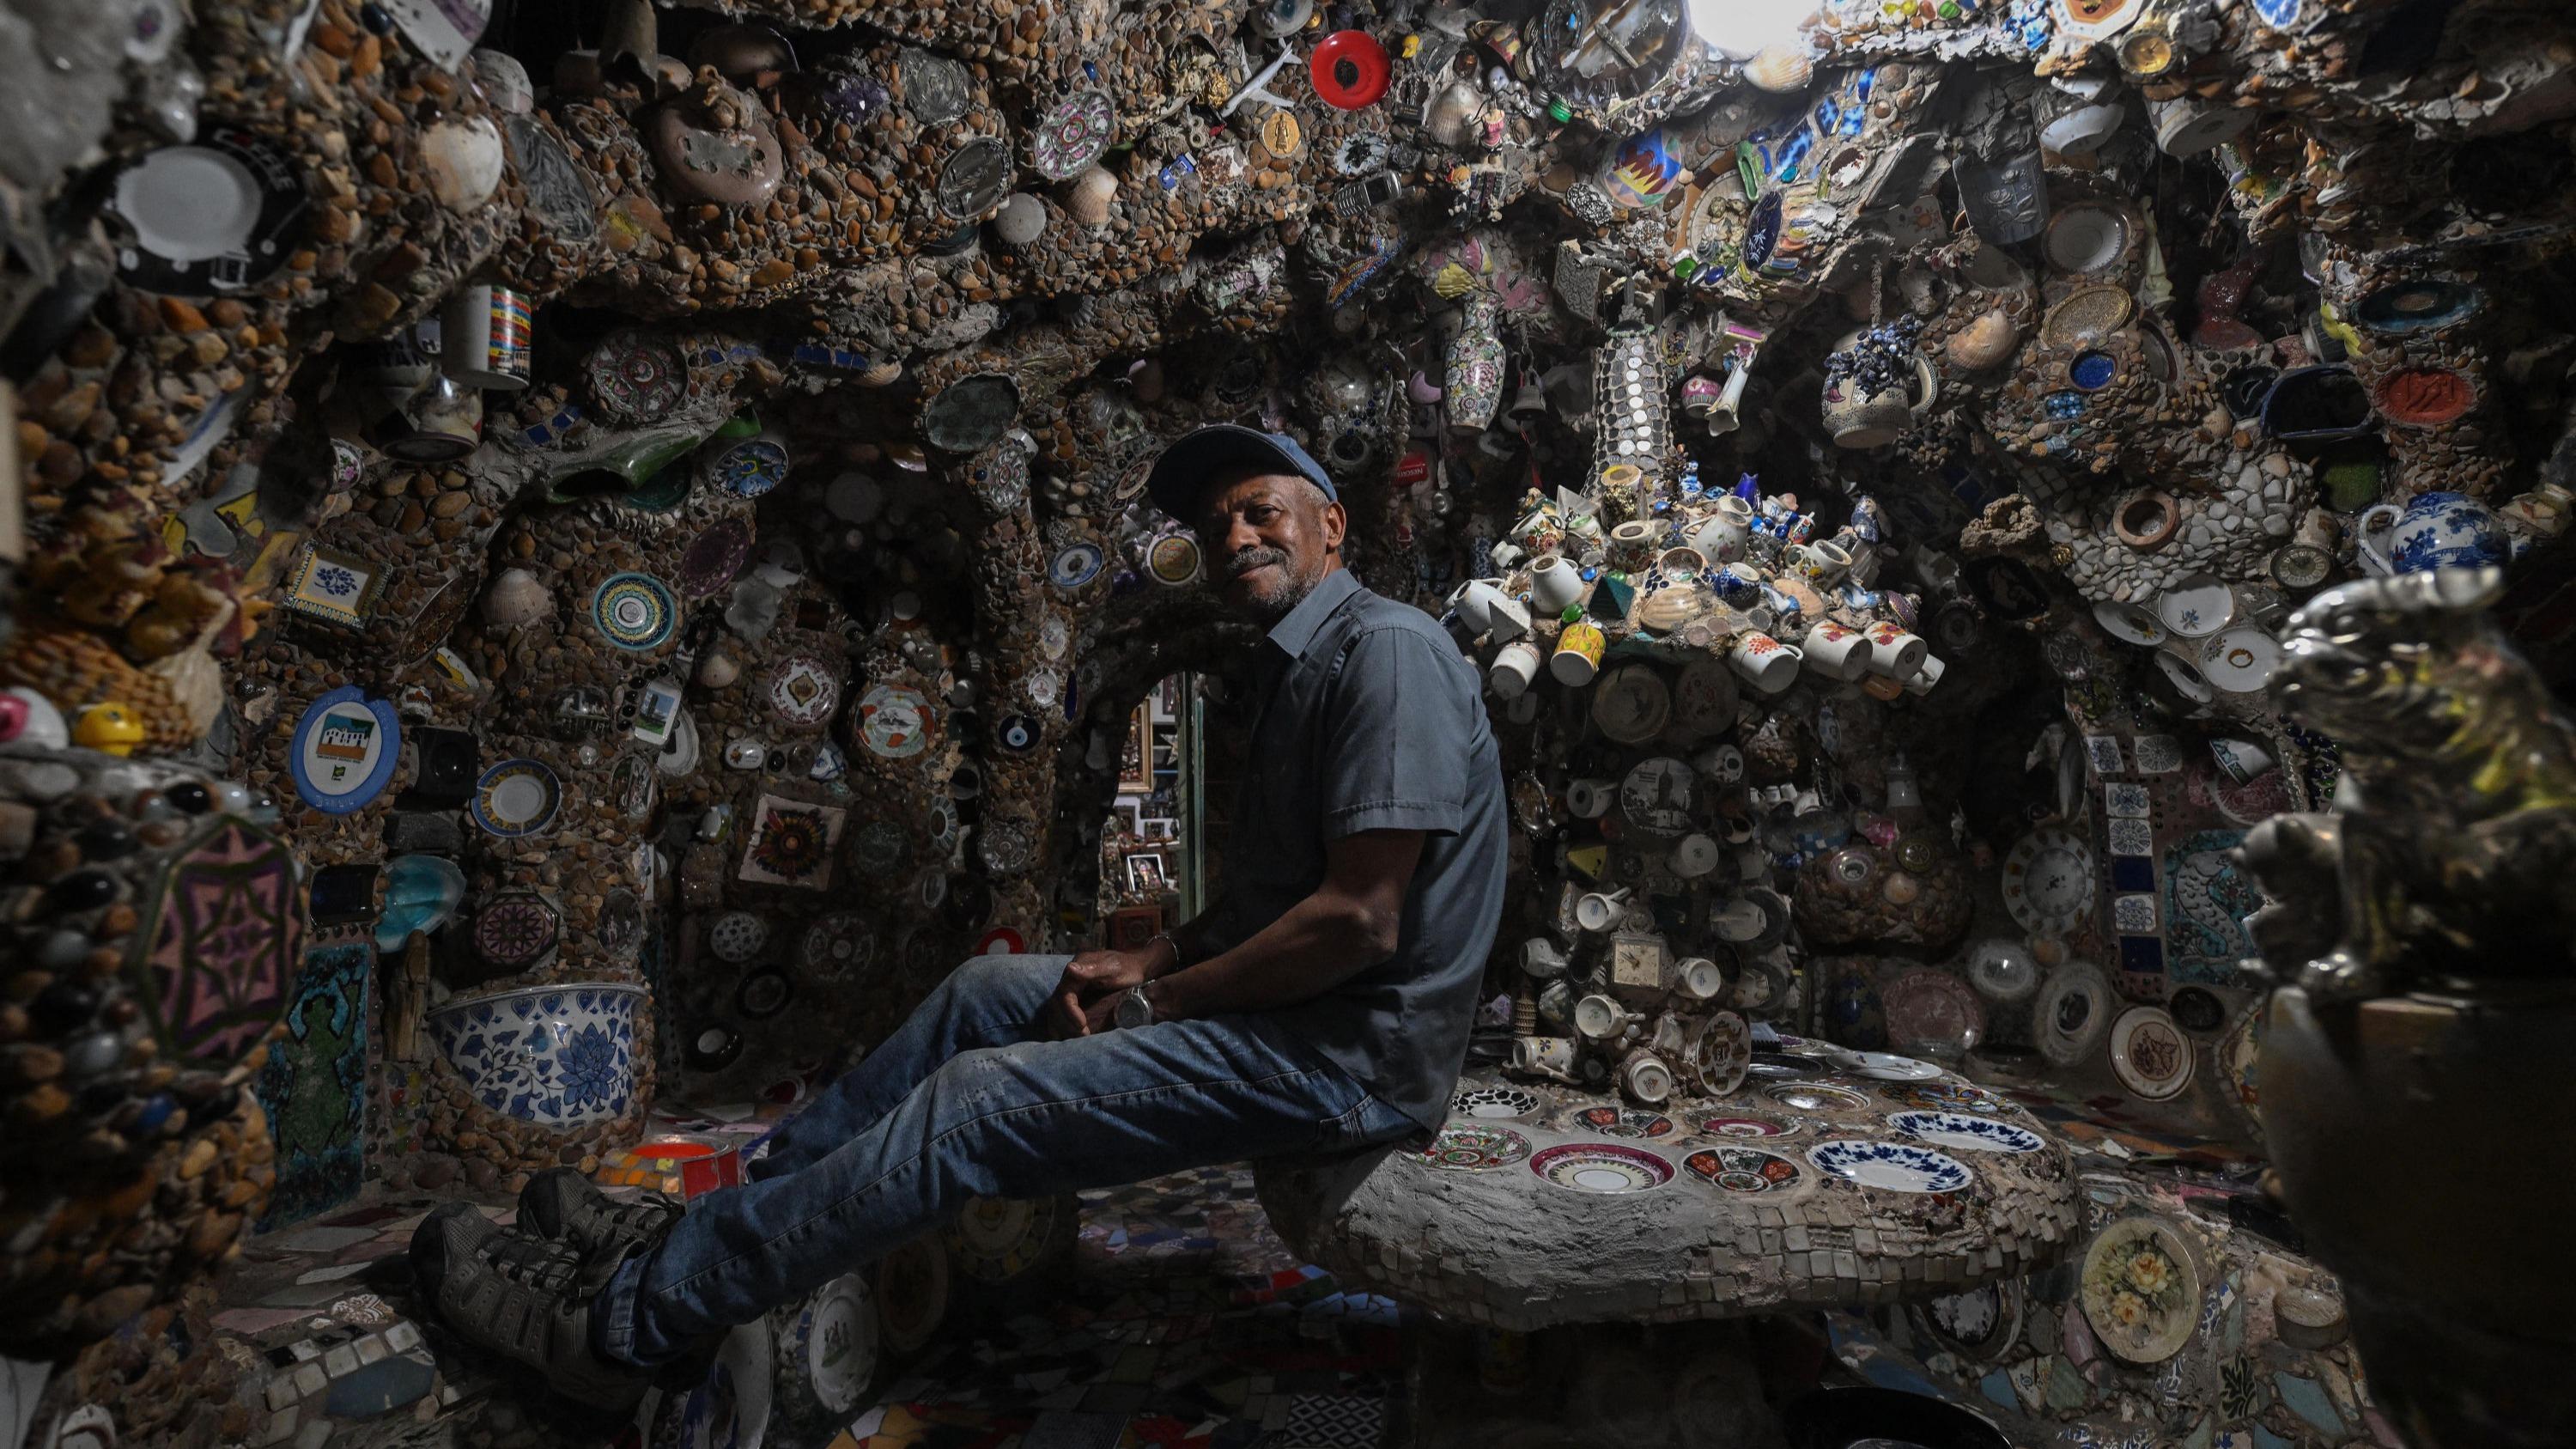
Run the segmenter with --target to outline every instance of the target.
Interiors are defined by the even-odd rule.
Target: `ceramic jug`
[[[2511,544],[2496,516],[2481,503],[2457,493],[2436,491],[2420,494],[2403,506],[2383,502],[2363,511],[2357,531],[2356,548],[2365,567],[2378,574],[2412,573],[2444,568],[2500,565],[2508,561]]]

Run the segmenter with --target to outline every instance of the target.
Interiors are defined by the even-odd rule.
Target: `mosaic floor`
[[[1342,1292],[1323,1270],[1298,1264],[1272,1233],[1254,1197],[1249,1167],[1208,1169],[1086,1195],[1075,1263],[1060,1283],[1016,1293],[1008,1311],[988,1312],[882,1382],[875,1400],[833,1443],[833,1449],[1222,1449],[1261,1442],[1264,1449],[1369,1449],[1379,1443],[1412,1338],[1390,1299]],[[424,1195],[355,1207],[252,1241],[215,1322],[263,1415],[250,1444],[390,1442],[484,1397],[469,1368],[440,1359],[401,1313],[409,1297],[404,1250],[413,1227],[437,1201]],[[657,1123],[657,1127],[760,1132],[766,1123],[710,1117]],[[506,1221],[509,1208],[490,1202],[485,1211]],[[373,1422],[347,1423],[360,1404]]]

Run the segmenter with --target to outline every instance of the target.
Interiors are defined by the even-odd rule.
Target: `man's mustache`
[[[1255,568],[1270,565],[1285,566],[1289,560],[1284,551],[1265,547],[1246,548],[1225,561],[1228,578],[1238,578]]]

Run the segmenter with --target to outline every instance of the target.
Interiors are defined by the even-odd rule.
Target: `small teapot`
[[[2511,541],[2497,516],[2481,503],[2456,492],[2434,491],[2418,495],[2402,507],[2393,503],[2376,504],[2361,513],[2356,534],[2357,553],[2366,568],[2381,575],[2503,564],[2510,560]]]

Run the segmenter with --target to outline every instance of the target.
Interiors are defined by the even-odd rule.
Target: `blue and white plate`
[[[1085,542],[1068,546],[1055,555],[1050,567],[1050,579],[1059,590],[1071,591],[1083,587],[1099,576],[1105,564],[1105,555],[1099,545]]]
[[[1907,1135],[1943,1148],[2016,1154],[2037,1152],[2046,1144],[2037,1134],[2021,1127],[1983,1117],[1940,1111],[1909,1111],[1891,1115],[1889,1123]]]
[[[1866,1187],[1909,1193],[1945,1193],[1965,1189],[1974,1178],[1969,1168],[1952,1158],[1926,1148],[1905,1144],[1839,1139],[1820,1143],[1806,1154],[1810,1162],[1826,1174]]]

